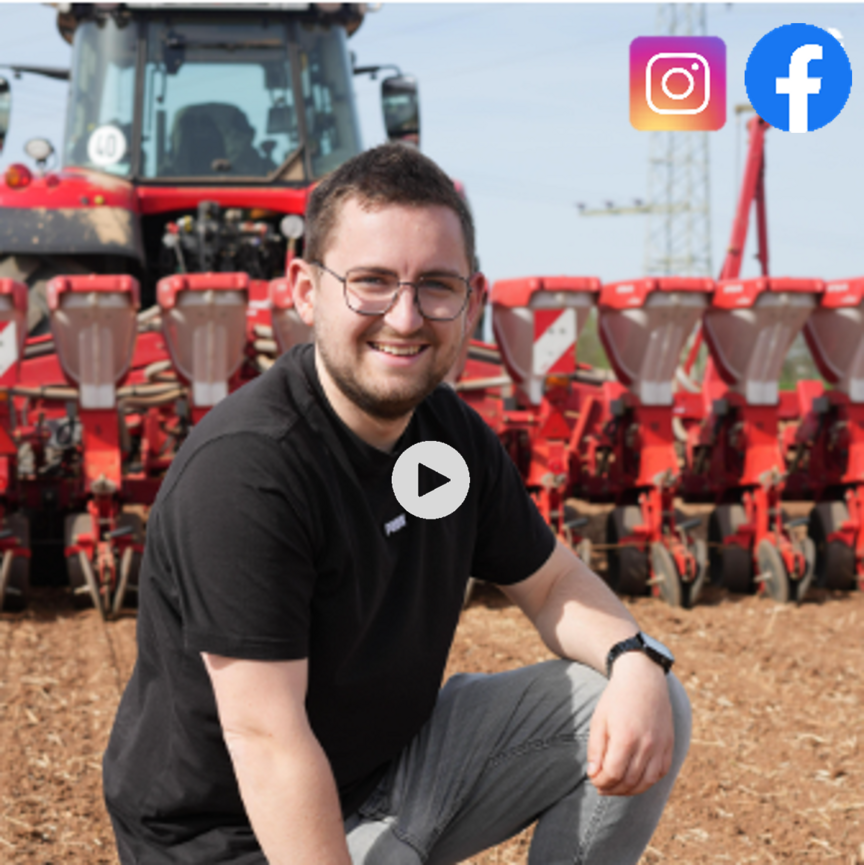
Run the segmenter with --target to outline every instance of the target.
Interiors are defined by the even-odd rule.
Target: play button
[[[420,499],[443,485],[449,483],[451,479],[420,462],[418,465],[418,492]]]
[[[449,445],[435,441],[425,441],[413,445],[400,455],[394,466],[391,480],[394,494],[402,507],[413,516],[424,519],[440,519],[453,513],[462,503],[467,495],[470,485],[470,475],[467,465],[461,455]]]

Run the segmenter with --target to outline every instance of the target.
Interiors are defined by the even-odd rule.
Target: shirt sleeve
[[[478,464],[482,465],[477,522],[477,534],[471,572],[474,577],[501,585],[513,584],[529,577],[547,561],[555,546],[555,536],[542,517],[526,489],[517,468],[495,434],[478,415],[475,439],[480,445]]]
[[[292,660],[308,657],[310,607],[315,581],[313,543],[309,520],[310,508],[301,506],[303,478],[289,463],[280,444],[264,435],[245,433],[231,435],[209,442],[193,455],[161,506],[159,516],[172,579],[178,598],[186,649],[248,660]]]

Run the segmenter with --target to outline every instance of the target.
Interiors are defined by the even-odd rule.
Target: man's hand
[[[666,676],[661,667],[640,652],[631,652],[619,657],[615,662],[611,679],[593,715],[588,746],[588,776],[602,795],[628,796],[642,793],[668,773],[672,762],[674,742],[674,726]]]
[[[669,771],[673,755],[674,724],[666,677],[661,667],[640,652],[627,652],[615,661],[611,680],[599,701],[592,720],[588,749],[589,777],[603,795],[635,795],[646,790]],[[631,637],[639,630],[635,620],[606,584],[560,542],[546,563],[534,574],[520,583],[504,587],[504,591],[532,621],[549,649],[562,657],[578,661],[604,673],[607,653],[620,640]]]

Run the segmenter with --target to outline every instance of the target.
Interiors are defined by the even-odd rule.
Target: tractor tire
[[[649,593],[649,566],[648,553],[634,546],[613,548],[607,551],[607,577],[610,587],[620,594],[641,596]],[[643,523],[641,509],[637,506],[630,505],[616,508],[607,516],[606,541],[610,544],[618,544],[624,538],[633,534],[635,528]]]
[[[714,509],[710,517],[708,528],[710,579],[716,585],[722,585],[733,593],[752,594],[755,590],[752,556],[750,551],[734,544],[724,545],[722,540],[735,532],[738,526],[746,522],[746,514],[741,504],[723,504]]]
[[[29,587],[30,559],[22,556],[16,556],[12,561],[5,597],[0,600],[0,609],[9,612],[19,612],[26,607],[29,597]],[[14,513],[6,517],[6,527],[11,530],[20,542],[20,546],[29,549],[30,545],[29,519],[21,513]]]
[[[673,557],[667,548],[660,542],[654,542],[651,546],[651,561],[653,577],[657,582],[661,598],[671,607],[683,607],[683,596],[682,581]]]
[[[826,539],[841,527],[849,517],[847,506],[842,500],[817,503],[809,514],[808,533],[816,548],[815,585],[831,589],[848,590],[855,587],[855,550],[838,539],[830,542]]]
[[[46,257],[27,255],[9,255],[0,257],[0,278],[10,278],[25,283],[28,287],[27,331],[29,335],[41,335],[50,331],[49,314],[47,299],[47,285],[50,280],[59,275],[70,274],[85,274],[92,271],[73,258],[56,256]]]
[[[787,603],[795,598],[788,573],[782,557],[777,547],[769,539],[762,539],[757,548],[757,560],[759,568],[759,576],[766,595],[778,603]]]
[[[80,561],[79,553],[76,553],[66,557],[68,579],[72,595],[73,604],[78,610],[93,606],[95,602]],[[64,527],[64,542],[65,548],[71,546],[79,534],[85,534],[91,531],[92,519],[89,513],[82,513],[71,514],[66,517]]]

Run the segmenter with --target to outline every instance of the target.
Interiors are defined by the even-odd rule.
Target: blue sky
[[[491,279],[538,274],[591,274],[608,281],[639,276],[643,269],[645,216],[590,218],[579,216],[576,201],[599,207],[608,199],[624,205],[646,196],[649,135],[629,126],[628,51],[631,39],[655,33],[656,4],[411,4],[387,4],[370,16],[350,42],[359,64],[394,63],[420,80],[424,151],[465,184],[475,213],[482,266]],[[831,278],[864,274],[864,144],[864,102],[854,80],[851,96],[841,115],[824,129],[801,136],[770,130],[767,142],[767,191],[772,273]],[[864,4],[707,4],[708,35],[720,36],[727,45],[728,119],[725,129],[711,133],[712,251],[715,272],[719,270],[728,239],[746,148],[746,131],[732,109],[746,100],[744,69],[750,50],[766,32],[784,23],[802,22],[840,29],[855,76],[864,55]],[[68,65],[70,50],[56,33],[54,10],[40,5],[0,4],[0,62]],[[21,148],[28,138],[42,134],[60,147],[65,86],[29,75],[13,82],[12,125],[0,166],[25,159]],[[377,83],[358,77],[356,85],[365,145],[370,146],[384,140]],[[750,240],[743,275],[756,275]]]

